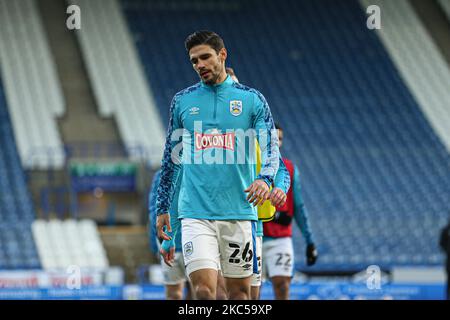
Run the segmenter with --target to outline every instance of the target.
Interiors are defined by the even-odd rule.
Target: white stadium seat
[[[68,220],[64,221],[56,220],[47,221],[37,220],[32,225],[33,236],[35,240],[39,256],[44,269],[65,269],[72,265],[76,265],[82,268],[99,268],[104,269],[109,267],[108,259],[96,226],[92,220],[83,220],[78,222],[74,220]]]
[[[0,65],[1,75],[5,88],[6,96],[21,160],[24,167],[41,169],[60,168],[64,165],[65,157],[63,145],[57,126],[56,118],[63,115],[65,111],[65,103],[60,82],[57,76],[56,68],[36,5],[35,0],[24,0],[18,1],[0,0],[0,20],[2,24],[0,31]]]
[[[114,0],[97,1],[85,0],[71,0],[70,3],[79,6],[84,14],[82,28],[77,33],[82,53],[101,116],[107,117],[112,116],[116,118],[120,135],[131,159],[148,161],[155,167],[159,165],[164,144],[165,132],[150,88],[145,77],[142,66],[119,4]]]

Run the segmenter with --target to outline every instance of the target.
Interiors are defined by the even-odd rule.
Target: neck
[[[215,84],[216,85],[223,83],[226,79],[227,78],[227,74],[224,70],[223,72],[221,72]]]

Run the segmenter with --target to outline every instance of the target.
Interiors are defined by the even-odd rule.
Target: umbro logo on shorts
[[[252,264],[246,264],[244,265],[243,266],[244,271],[245,270],[249,270],[252,266]]]
[[[193,252],[193,246],[192,242],[187,242],[184,246],[184,250],[185,256],[190,256]]]

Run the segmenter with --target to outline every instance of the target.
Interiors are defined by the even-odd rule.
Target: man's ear
[[[219,56],[222,62],[225,62],[227,57],[227,52],[226,48],[222,48],[221,50],[220,48],[219,55]]]

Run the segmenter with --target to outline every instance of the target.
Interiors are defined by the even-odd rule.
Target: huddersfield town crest
[[[242,101],[238,100],[234,100],[230,101],[230,111],[233,116],[239,116],[242,112]]]

